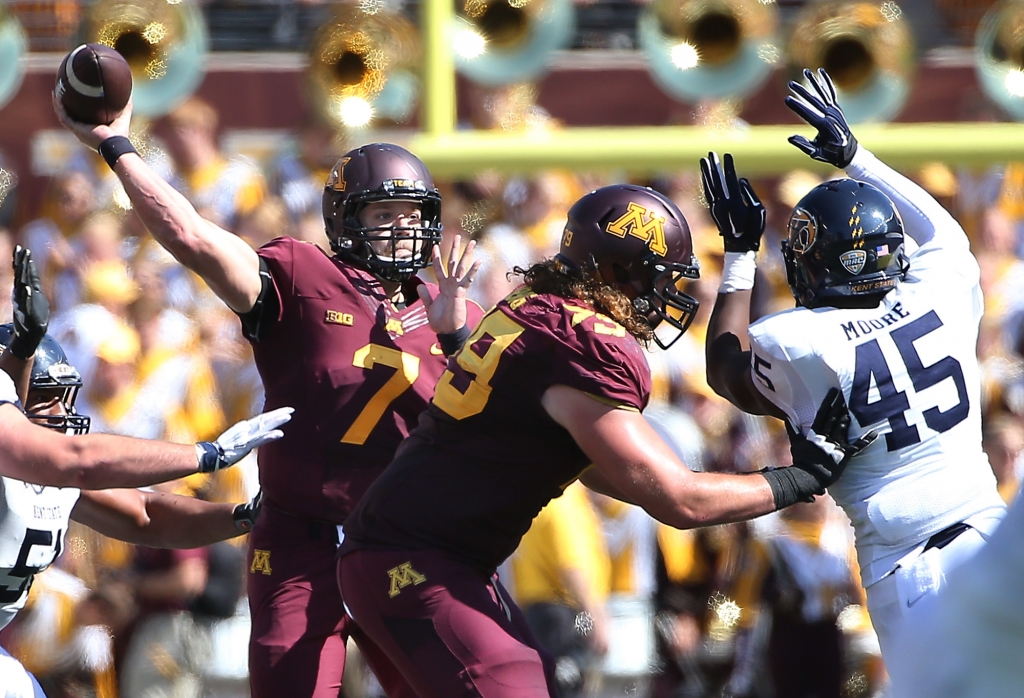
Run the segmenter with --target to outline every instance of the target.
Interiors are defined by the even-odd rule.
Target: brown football
[[[131,95],[132,87],[132,76],[128,64],[118,52],[107,46],[99,44],[83,44],[70,52],[63,60],[57,72],[56,94],[70,117],[78,121],[90,124],[109,124],[126,105]]]

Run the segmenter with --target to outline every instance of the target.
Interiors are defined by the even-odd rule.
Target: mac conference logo
[[[851,250],[843,253],[838,257],[843,267],[852,275],[858,275],[864,267],[867,260],[867,255],[865,251],[861,250]]]

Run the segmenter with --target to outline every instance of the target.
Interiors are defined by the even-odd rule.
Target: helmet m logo
[[[806,253],[813,245],[816,240],[817,224],[813,217],[805,210],[796,207],[791,216],[788,228],[790,248],[794,253],[801,254]]]
[[[855,275],[859,274],[864,267],[867,260],[867,255],[865,251],[859,250],[850,250],[843,253],[838,257],[842,265],[850,274]]]
[[[340,160],[332,171],[328,179],[327,186],[335,191],[344,192],[346,188],[346,182],[344,178],[344,166],[352,159],[349,157],[345,157]]]
[[[404,587],[411,585],[417,585],[427,580],[426,577],[413,569],[410,562],[406,562],[387,571],[390,582],[389,597],[396,597]]]
[[[617,219],[608,223],[605,231],[621,238],[629,235],[645,241],[652,252],[664,257],[668,251],[664,230],[665,218],[646,208],[633,202],[629,202],[626,212]]]

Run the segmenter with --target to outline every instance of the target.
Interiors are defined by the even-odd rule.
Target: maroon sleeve
[[[561,307],[555,316],[562,326],[555,336],[562,341],[554,342],[552,374],[553,382],[566,385],[601,398],[642,410],[646,405],[651,386],[650,371],[641,346],[623,327],[607,317],[570,301],[550,298]],[[523,307],[527,317],[535,312],[545,313],[544,305],[529,304]]]

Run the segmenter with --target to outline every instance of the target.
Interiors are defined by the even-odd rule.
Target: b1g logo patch
[[[417,585],[427,580],[426,577],[415,570],[411,566],[411,562],[406,562],[387,571],[390,582],[389,597],[393,598],[399,594],[402,589],[410,585]]]
[[[617,219],[608,223],[605,230],[609,233],[623,239],[627,234],[645,241],[652,252],[664,257],[668,252],[664,229],[665,218],[634,202],[630,202],[625,213]]]
[[[859,274],[864,267],[867,260],[867,255],[865,251],[861,250],[851,250],[843,253],[838,257],[843,266],[850,274],[855,275]]]

